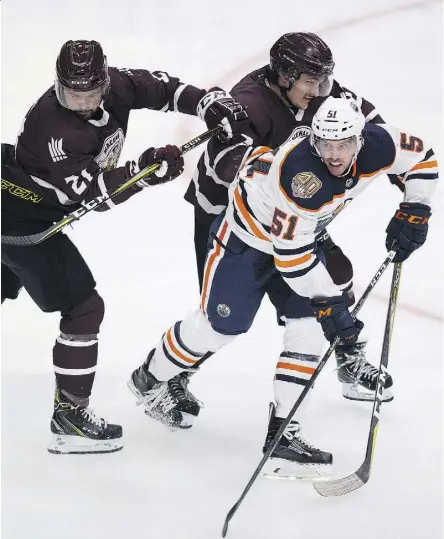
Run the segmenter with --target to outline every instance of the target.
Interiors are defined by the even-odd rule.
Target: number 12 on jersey
[[[271,229],[270,231],[274,236],[279,237],[282,235],[282,238],[286,240],[294,240],[294,233],[298,218],[297,216],[293,215],[288,216],[285,212],[276,207],[273,216]],[[283,234],[282,233],[285,230]]]

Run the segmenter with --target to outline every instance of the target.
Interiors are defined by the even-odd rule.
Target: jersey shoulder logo
[[[63,160],[68,158],[65,152],[63,151],[62,146],[63,139],[62,138],[57,140],[52,137],[48,143],[49,152],[53,161],[56,162]]]
[[[297,140],[301,140],[305,138],[311,134],[311,128],[307,126],[297,126],[292,132],[284,144]]]
[[[104,140],[102,148],[99,154],[95,159],[96,162],[102,170],[110,170],[116,168],[120,155],[122,151],[125,137],[122,129],[118,128],[115,132],[110,135]]]
[[[292,180],[291,185],[292,192],[295,198],[301,198],[305,199],[310,198],[317,192],[322,188],[322,182],[311,172],[301,172],[294,176]]]

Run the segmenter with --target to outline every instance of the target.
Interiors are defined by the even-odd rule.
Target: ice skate
[[[54,404],[54,410],[51,422],[52,439],[48,446],[48,452],[55,454],[67,454],[110,453],[123,449],[122,426],[113,424],[109,424],[103,419],[95,415],[94,411],[90,408],[77,405],[56,389]]]
[[[174,429],[178,428],[185,429],[190,428],[193,424],[194,420],[198,415],[202,405],[188,389],[188,385],[191,373],[184,372],[165,382],[158,381],[149,371],[149,364],[154,354],[153,349],[148,356],[147,360],[137,369],[132,374],[128,382],[128,387],[138,399],[137,405],[143,405],[147,415],[165,424],[170,428]]]
[[[321,451],[310,444],[301,436],[301,427],[298,421],[292,420],[287,427],[272,454],[264,467],[262,474],[268,478],[287,479],[307,479],[312,480],[326,478],[331,475],[332,460],[333,458],[331,453]],[[265,452],[274,438],[284,419],[275,416],[275,406],[270,404],[271,413],[267,435],[263,450]]]
[[[342,383],[342,392],[344,397],[351,400],[366,401],[374,401],[378,373],[378,369],[367,361],[365,355],[365,350],[366,342],[364,341],[351,345],[338,345],[335,352],[338,366],[337,372],[338,378]],[[385,385],[382,396],[382,402],[388,402],[394,399],[392,388],[393,384],[393,378],[389,374],[386,379]]]

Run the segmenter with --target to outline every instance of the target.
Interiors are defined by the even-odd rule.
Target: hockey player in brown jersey
[[[2,143],[2,232],[6,235],[15,236],[39,233],[97,196],[114,190],[141,169],[153,163],[161,164],[156,172],[97,209],[103,211],[123,202],[147,186],[165,183],[177,177],[183,170],[184,163],[179,147],[169,145],[164,148],[149,148],[137,159],[118,166],[127,130],[130,110],[146,108],[162,111],[174,111],[198,116],[205,121],[210,129],[220,124],[227,140],[248,120],[244,109],[222,90],[207,91],[184,83],[162,71],[109,68],[101,46],[97,41],[66,41],[57,59],[55,85],[43,94],[28,112],[15,147]],[[88,406],[96,369],[98,348],[98,334],[104,314],[104,302],[96,290],[96,283],[87,264],[69,238],[60,233],[33,247],[2,245],[2,301],[7,298],[14,299],[22,285],[43,312],[61,312],[60,332],[53,350],[53,360],[57,387],[51,424],[53,438],[48,449],[54,453],[86,453],[117,451],[123,447],[121,426],[110,424],[94,414]]]
[[[250,328],[271,280],[280,274],[300,303],[305,301],[306,313],[304,317],[287,317],[282,350],[277,362],[274,379],[274,398],[264,450],[274,437],[318,366],[326,340],[332,342],[338,334],[343,348],[353,347],[359,339],[363,323],[354,320],[347,306],[346,298],[325,267],[324,257],[316,242],[317,234],[384,173],[402,174],[405,184],[404,199],[386,228],[386,249],[396,249],[395,262],[403,262],[426,241],[431,210],[431,199],[438,179],[438,165],[432,148],[419,138],[390,126],[368,124],[353,99],[328,97],[314,116],[311,136],[289,142],[274,150],[261,146],[249,154],[230,188],[228,207],[214,223],[205,268],[200,308],[168,329],[140,367],[133,372],[128,384],[142,393],[140,400],[148,414],[167,423],[179,426],[184,414],[183,404],[176,399],[170,383],[180,371],[190,372],[202,357],[214,353]],[[303,438],[299,413],[289,424],[271,457],[268,473],[296,477],[317,477],[328,473],[332,458],[330,453],[316,448]],[[369,368],[364,359],[359,366],[363,371]],[[259,265],[263,271],[259,274],[256,270]],[[246,391],[250,381],[245,379]]]
[[[343,96],[352,97],[357,103],[368,123],[384,123],[373,104],[341,85],[333,78],[334,64],[332,52],[326,43],[318,36],[312,33],[299,32],[282,35],[270,49],[270,64],[245,75],[234,87],[231,93],[247,109],[251,124],[250,135],[255,144],[276,148],[284,143],[309,135],[313,116],[328,96],[339,97]],[[214,220],[226,207],[228,200],[228,189],[248,148],[244,141],[236,140],[230,146],[214,138],[208,145],[198,164],[197,170],[186,194],[186,199],[194,205],[195,215],[195,247],[200,289],[203,282],[209,230]],[[368,388],[376,378],[378,370],[371,365],[357,377],[357,368],[365,354],[366,341],[363,337],[355,346],[346,348],[339,346],[335,352],[338,365],[337,375],[341,382],[344,397],[353,400],[373,400],[373,394]],[[350,305],[354,302],[353,285],[353,268],[349,259],[334,242],[326,230],[320,230],[316,240],[325,257],[327,269],[334,281],[350,299]],[[286,311],[280,315],[286,317],[304,316],[304,311],[300,309],[286,283],[277,275],[267,286],[267,294],[274,305],[288,295]],[[392,395],[387,392],[384,400],[391,400]],[[392,175],[395,182],[398,176]]]

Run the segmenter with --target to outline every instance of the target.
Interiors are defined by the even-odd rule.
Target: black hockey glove
[[[337,296],[333,297],[319,297],[311,299],[311,306],[317,320],[321,324],[325,337],[331,343],[338,334],[340,336],[342,344],[352,344],[356,343],[360,332],[365,325],[359,320],[354,321],[351,314],[347,308],[344,296]]]
[[[141,155],[138,161],[138,166],[140,170],[152,164],[158,163],[162,166],[151,175],[142,180],[138,181],[137,184],[140,187],[152,186],[168,182],[179,176],[183,172],[184,166],[184,161],[180,150],[177,146],[167,145],[166,147],[160,148],[150,148]]]
[[[251,136],[250,123],[247,113],[243,106],[232,98],[232,96],[220,88],[214,87],[209,90],[202,98],[197,105],[196,113],[199,118],[205,122],[210,130],[220,125],[223,127],[223,132],[217,136],[224,143],[233,142],[233,138],[238,138],[249,145],[253,144],[253,140]]]
[[[428,229],[428,221],[431,215],[430,207],[424,204],[403,202],[390,221],[386,231],[387,235],[386,240],[386,247],[388,251],[395,247],[397,253],[392,261],[396,263],[405,261],[411,254],[415,250],[424,244],[426,240]]]

